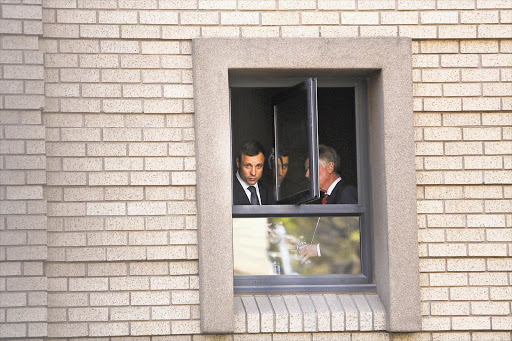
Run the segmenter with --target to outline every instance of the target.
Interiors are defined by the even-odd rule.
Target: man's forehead
[[[255,162],[262,162],[264,161],[264,157],[262,153],[261,152],[258,154],[253,156],[245,155],[247,154],[242,154],[242,160],[244,163]]]

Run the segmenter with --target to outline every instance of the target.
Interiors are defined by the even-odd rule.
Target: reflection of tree
[[[360,257],[360,245],[359,222],[358,217],[321,217],[313,243],[320,243],[321,247],[322,257],[316,257],[312,260],[312,264],[306,266],[301,264],[298,260],[293,261],[292,265],[295,271],[301,274],[357,274],[361,273]],[[286,229],[287,234],[296,237],[303,236],[306,242],[310,244],[312,236],[318,217],[287,217],[285,218],[269,218],[269,222],[276,224],[281,221]]]

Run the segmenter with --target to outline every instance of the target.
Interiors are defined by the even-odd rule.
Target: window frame
[[[361,77],[343,77],[325,79],[319,78],[305,86],[313,85],[318,88],[325,87],[343,87],[354,88],[356,145],[358,204],[332,204],[328,205],[314,204],[308,205],[282,204],[257,206],[247,205],[232,205],[233,218],[269,217],[354,216],[359,217],[361,274],[298,275],[262,276],[234,276],[234,292],[246,293],[265,292],[296,292],[300,286],[300,291],[310,292],[345,291],[375,291],[376,287],[373,281],[373,263],[371,221],[368,217],[370,213],[369,193],[370,181],[368,170],[369,166],[368,157],[368,134],[367,91],[366,80]],[[318,124],[317,98],[313,96],[308,99],[308,105],[315,105],[315,108],[309,108],[309,111],[317,114],[313,115],[311,124],[309,128],[317,130]],[[259,83],[258,87],[282,85],[287,80],[277,77],[268,79],[267,84]],[[317,133],[310,133],[309,149],[318,147]],[[310,169],[318,169],[318,150],[310,160]],[[314,77],[309,77],[304,81],[285,90],[286,93],[292,91]],[[251,77],[236,81],[245,84],[251,84]],[[311,96],[311,91],[307,91],[306,96]],[[312,181],[318,182],[318,175]]]
[[[234,305],[232,243],[232,177],[231,154],[231,138],[229,108],[229,71],[260,70],[260,76],[265,76],[263,70],[270,69],[285,73],[291,70],[308,70],[318,72],[364,75],[368,77],[368,99],[369,153],[371,181],[371,215],[374,240],[375,278],[378,295],[386,310],[386,330],[392,332],[409,332],[421,330],[421,322],[415,168],[412,81],[412,45],[410,37],[380,37],[376,38],[197,38],[192,40],[196,147],[198,244],[201,333],[234,333]]]

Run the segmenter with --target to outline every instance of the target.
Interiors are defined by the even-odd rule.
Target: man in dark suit
[[[270,200],[265,186],[259,181],[263,173],[263,169],[265,161],[264,150],[261,144],[256,141],[246,141],[241,147],[236,158],[237,171],[233,180],[233,205],[261,205],[268,204]]]
[[[336,151],[331,147],[323,145],[319,145],[319,160],[318,164],[319,172],[319,183],[320,189],[324,194],[322,198],[322,204],[358,204],[357,190],[354,186],[344,184],[341,174],[341,168],[340,159]],[[308,258],[316,256],[321,256],[320,244],[308,244],[299,248],[299,254],[303,257],[302,262],[305,262]],[[309,160],[306,160],[306,177],[309,178]]]

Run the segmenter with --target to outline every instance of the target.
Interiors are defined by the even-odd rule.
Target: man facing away
[[[269,196],[264,185],[259,181],[263,173],[263,169],[265,161],[264,150],[261,144],[256,141],[248,141],[243,143],[236,158],[237,171],[233,180],[233,205],[264,205],[269,203]]]
[[[334,148],[323,145],[319,145],[319,160],[318,164],[319,172],[319,185],[320,189],[324,194],[322,200],[322,204],[358,204],[357,190],[353,185],[345,185],[341,176],[340,177],[341,169],[340,159]],[[303,257],[302,262],[304,263],[309,257],[321,256],[320,248],[320,244],[308,244],[299,247],[299,254]],[[309,178],[309,159],[305,162],[306,168],[306,177]]]

